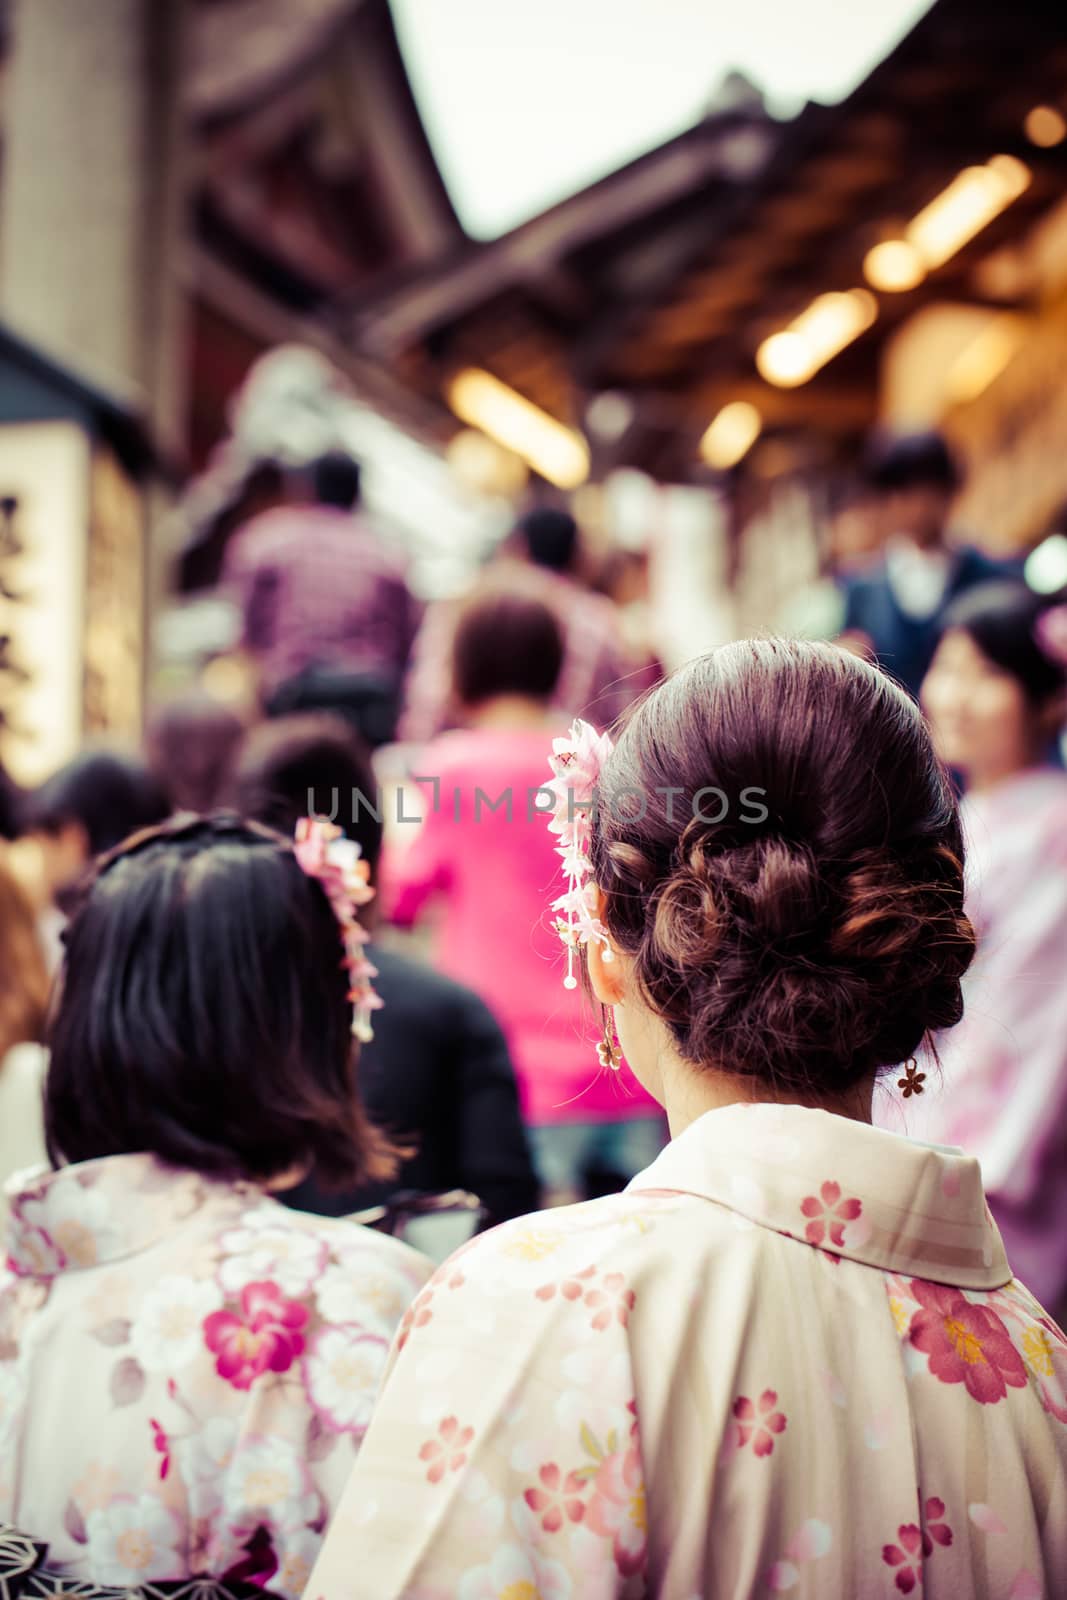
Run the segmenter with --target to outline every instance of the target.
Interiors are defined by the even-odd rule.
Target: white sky
[[[465,228],[478,237],[494,237],[697,121],[726,71],[738,67],[763,88],[775,113],[794,113],[807,98],[833,102],[847,94],[927,10],[931,0],[392,0],[393,13],[416,97],[445,180]]]

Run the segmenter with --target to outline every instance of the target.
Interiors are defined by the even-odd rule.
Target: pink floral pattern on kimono
[[[51,1545],[50,1560],[80,1578],[126,1587],[201,1574],[256,1582],[292,1600],[301,1594],[367,1426],[393,1332],[431,1270],[428,1262],[390,1239],[348,1223],[290,1212],[253,1185],[213,1182],[135,1154],[113,1157],[17,1181],[7,1240],[10,1271],[0,1279],[0,1514]]]
[[[730,1600],[768,1595],[974,1600],[1052,1599],[1067,1567],[1067,1422],[1062,1414],[1067,1345],[1041,1308],[1013,1279],[973,1160],[818,1110],[786,1105],[730,1105],[693,1122],[623,1195],[515,1221],[476,1239],[431,1281],[432,1311],[397,1344],[374,1418],[309,1585],[309,1600]]]

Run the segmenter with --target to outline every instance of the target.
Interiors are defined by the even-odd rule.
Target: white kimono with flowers
[[[391,1339],[403,1311],[429,1275],[431,1265],[406,1246],[353,1224],[290,1212],[254,1185],[212,1182],[165,1166],[149,1155],[122,1155],[11,1181],[7,1271],[0,1272],[0,1518],[50,1546],[49,1565],[98,1584],[132,1585],[204,1574],[256,1580],[285,1596],[299,1597],[366,1428]]]
[[[735,1600],[782,1593],[817,1600],[864,1600],[909,1595],[935,1600],[1053,1600],[1067,1594],[1067,1341],[1012,1276],[972,1159],[809,1108],[737,1105],[704,1114],[623,1195],[510,1223],[475,1241],[442,1267],[405,1316],[375,1417],[307,1590],[309,1600],[598,1600],[618,1596],[681,1600]]]

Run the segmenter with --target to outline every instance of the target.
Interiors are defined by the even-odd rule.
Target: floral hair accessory
[[[600,773],[613,748],[611,740],[581,720],[575,720],[567,737],[554,739],[549,761],[554,775],[547,787],[555,797],[555,807],[548,825],[551,832],[559,837],[557,853],[561,856],[568,885],[566,892],[553,902],[552,909],[558,913],[554,926],[567,952],[567,970],[563,985],[571,990],[577,986],[574,965],[577,948],[595,941],[605,945],[604,960],[613,959],[606,930],[593,912],[589,854],[592,807]]]
[[[1035,640],[1042,652],[1052,661],[1061,667],[1067,669],[1067,604],[1057,604],[1039,615],[1034,625],[1033,632]]]
[[[372,1040],[371,1014],[383,1004],[371,982],[378,972],[367,959],[363,949],[370,936],[358,921],[356,909],[374,898],[375,890],[370,883],[370,863],[361,858],[360,844],[346,838],[335,824],[317,817],[304,817],[297,822],[295,837],[295,856],[305,873],[319,881],[326,893],[340,928],[344,950],[343,964],[349,975],[350,984],[349,997],[354,1007],[352,1032],[362,1043]]]

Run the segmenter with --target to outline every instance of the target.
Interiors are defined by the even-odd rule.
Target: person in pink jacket
[[[593,1007],[579,991],[564,991],[559,982],[559,947],[546,907],[561,866],[545,823],[551,804],[546,750],[566,721],[550,707],[564,653],[559,624],[542,600],[512,583],[482,592],[460,617],[454,639],[452,665],[455,695],[465,709],[466,727],[445,734],[428,746],[420,761],[426,812],[415,839],[384,862],[385,893],[394,923],[410,926],[433,898],[442,902],[433,959],[440,970],[480,992],[504,1028],[517,1073],[541,1182],[550,1198],[574,1198],[591,1178],[627,1180],[654,1160],[666,1136],[659,1109],[625,1067],[617,1074],[598,1065]]]

